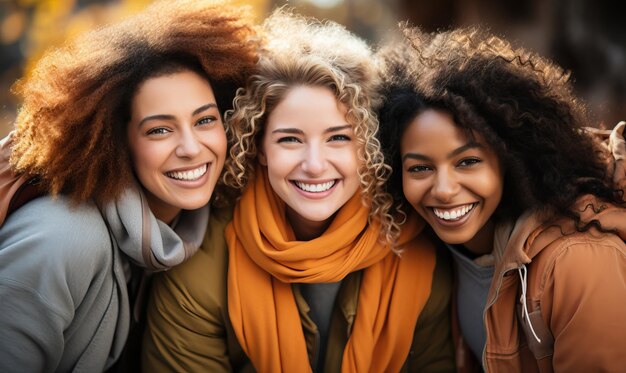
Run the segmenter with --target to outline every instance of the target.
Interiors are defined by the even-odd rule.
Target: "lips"
[[[471,203],[462,206],[458,206],[454,208],[449,209],[435,208],[433,207],[432,209],[436,217],[443,220],[448,221],[454,221],[459,220],[469,213],[476,205],[476,203]]]
[[[194,181],[199,179],[206,173],[208,168],[208,164],[204,164],[197,168],[191,170],[166,172],[165,175],[170,178],[177,180],[186,181]]]

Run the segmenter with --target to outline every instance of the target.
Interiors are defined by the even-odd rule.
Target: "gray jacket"
[[[183,213],[173,229],[156,219],[150,212],[140,192],[132,189],[116,202],[103,207],[101,212],[92,202],[74,206],[66,197],[42,197],[28,203],[9,216],[0,230],[0,372],[99,372],[111,366],[120,355],[128,335],[131,314],[127,284],[130,280],[131,263],[153,270],[164,269],[179,264],[193,255],[200,245],[208,222],[208,207]]]

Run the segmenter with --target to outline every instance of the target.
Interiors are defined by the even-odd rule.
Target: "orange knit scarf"
[[[225,230],[229,249],[228,295],[229,315],[239,342],[257,370],[261,372],[304,372],[311,371],[300,317],[290,283],[311,283],[340,281],[351,272],[364,269],[359,295],[359,301],[352,334],[344,351],[342,372],[368,372],[399,371],[407,357],[418,317],[429,296],[435,262],[434,247],[419,237],[414,238],[422,228],[415,222],[405,229],[404,240],[411,241],[400,258],[379,242],[379,224],[368,224],[368,209],[362,204],[359,192],[340,209],[330,226],[323,235],[310,241],[296,241],[293,232],[285,219],[285,205],[272,190],[267,179],[266,170],[259,168],[256,179],[245,192],[235,209],[233,220]]]

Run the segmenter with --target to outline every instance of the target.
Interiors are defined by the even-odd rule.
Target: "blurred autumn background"
[[[626,31],[623,25],[624,18],[617,1],[603,0],[523,0],[516,1],[484,0],[294,0],[287,1],[265,0],[238,1],[233,2],[251,5],[259,21],[275,7],[287,4],[301,13],[338,21],[373,44],[377,42],[400,21],[406,20],[429,31],[473,24],[480,24],[507,38],[516,45],[528,48],[548,56],[572,72],[576,90],[587,102],[598,124],[610,128],[621,119],[626,119]],[[10,92],[11,85],[28,71],[45,50],[60,44],[67,38],[87,30],[138,12],[152,0],[0,0],[0,137],[10,132],[19,103]]]

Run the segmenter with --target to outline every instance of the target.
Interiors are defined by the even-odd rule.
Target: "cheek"
[[[478,178],[474,178],[474,190],[479,191],[480,189],[480,195],[491,205],[495,208],[500,202],[503,190],[503,181],[502,177],[499,173],[495,172],[490,172],[482,175]]]
[[[159,170],[159,166],[164,162],[164,156],[163,158],[164,151],[154,144],[148,143],[144,144],[139,143],[135,146],[131,147],[130,151],[133,162],[134,171],[140,179],[140,182],[143,175],[147,175]]]
[[[216,135],[212,137],[210,144],[210,148],[217,157],[222,160],[226,157],[227,149],[227,141],[224,130],[220,130]]]
[[[286,163],[291,161],[296,157],[293,155],[288,155],[286,150],[280,148],[277,143],[272,143],[267,134],[263,136],[263,141],[258,145],[257,149],[257,153],[263,152],[264,156],[264,162],[270,171],[272,168],[280,167],[281,163]]]
[[[355,145],[351,147],[346,147],[337,151],[333,153],[334,163],[338,165],[341,170],[343,175],[347,178],[349,177],[354,178],[359,178],[358,171],[359,167],[363,164],[358,159],[357,149]]]
[[[279,175],[292,168],[295,167],[295,162],[296,158],[292,153],[291,155],[286,152],[283,152],[275,147],[269,146],[271,147],[265,147],[265,161],[269,174],[277,174]]]
[[[404,195],[407,200],[413,207],[417,209],[417,206],[421,201],[425,193],[424,188],[425,188],[424,184],[418,181],[414,180],[407,176],[403,175],[403,179],[402,183],[403,191]]]
[[[265,156],[266,154],[266,164],[268,179],[273,190],[277,192],[281,191],[285,186],[284,182],[294,170],[298,169],[298,160],[296,156],[271,146],[268,149],[266,146]]]

